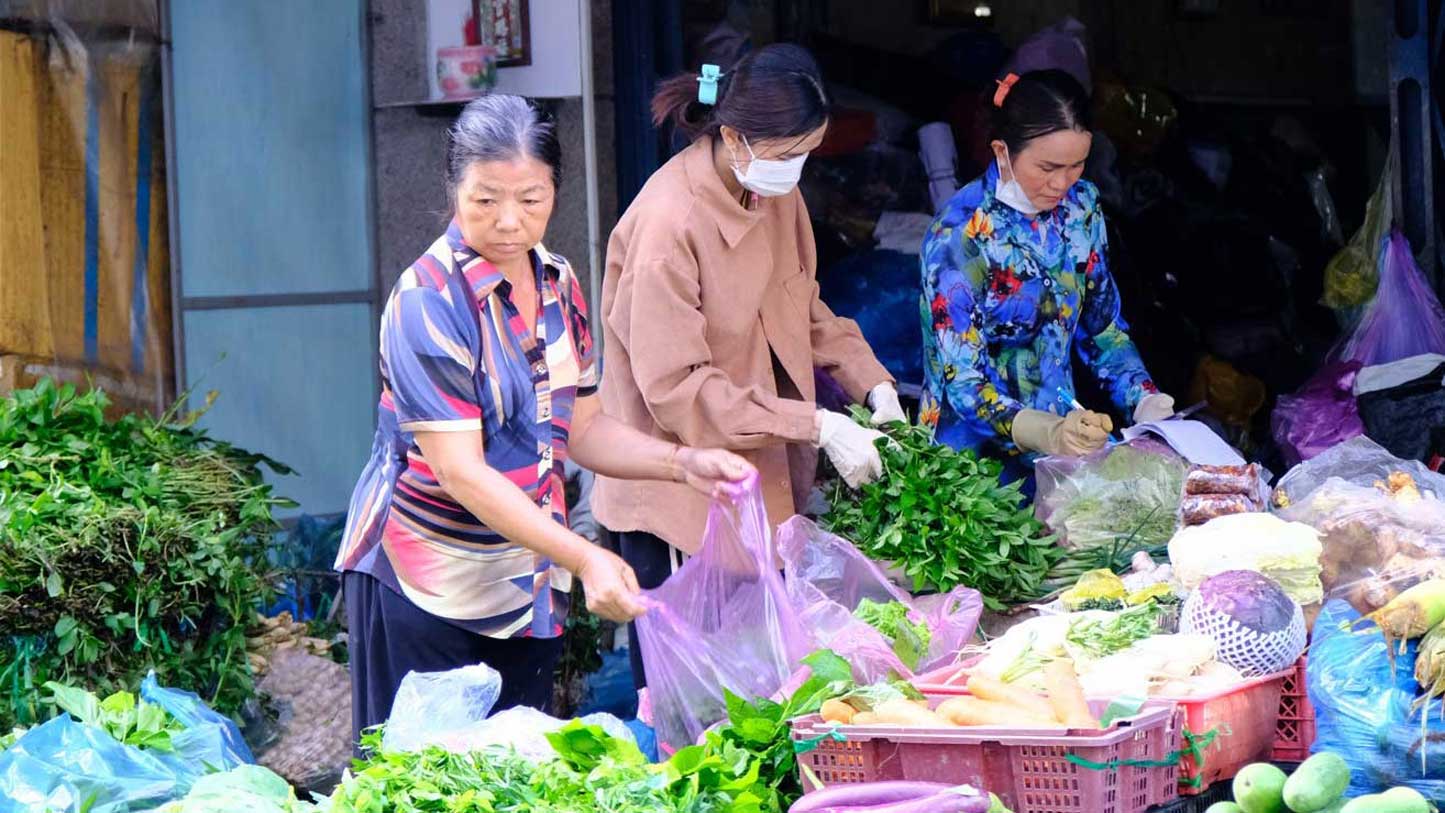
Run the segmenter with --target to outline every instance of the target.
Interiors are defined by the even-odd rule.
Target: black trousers
[[[562,651],[562,639],[519,638],[493,639],[462,629],[415,606],[409,600],[365,573],[347,572],[343,574],[352,687],[353,735],[358,741],[362,730],[386,722],[402,678],[410,671],[426,672],[443,671],[483,662],[500,673],[504,682],[494,712],[517,706],[528,706],[547,712],[551,707],[554,669]]]
[[[643,532],[623,532],[617,534],[620,556],[634,569],[640,588],[651,589],[659,586],[671,575],[678,554],[664,541],[654,535]],[[637,635],[635,622],[629,625],[629,653],[635,687],[640,690],[647,685],[642,654]]]

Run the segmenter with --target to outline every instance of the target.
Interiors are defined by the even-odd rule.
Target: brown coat
[[[704,137],[673,158],[651,177],[611,235],[607,251],[601,315],[604,343],[602,398],[605,412],[652,436],[691,446],[726,448],[741,453],[758,467],[770,518],[775,525],[796,512],[795,493],[805,494],[812,481],[815,402],[814,365],[829,371],[852,397],[861,401],[873,387],[892,378],[874,356],[853,321],[835,316],[819,298],[813,233],[801,194],[762,199],[753,211],[742,207],[718,178],[712,158],[712,139]],[[630,482],[598,477],[592,499],[595,516],[612,531],[647,531],[690,553],[699,547],[707,516],[707,499],[684,485],[655,482]]]

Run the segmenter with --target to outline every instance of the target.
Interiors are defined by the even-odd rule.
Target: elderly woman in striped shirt
[[[383,386],[374,452],[355,489],[336,567],[343,572],[353,679],[353,724],[357,731],[385,721],[401,678],[409,671],[437,671],[482,661],[504,677],[498,709],[518,705],[547,709],[572,577],[581,578],[591,611],[622,622],[640,614],[636,577],[627,563],[568,530],[563,471],[566,459],[611,478],[682,481],[705,493],[753,474],[752,465],[727,451],[687,448],[655,439],[599,413],[599,373],[582,292],[569,264],[540,244],[560,185],[560,148],[553,120],[520,96],[492,95],[470,102],[450,132],[447,181],[456,213],[448,229],[399,279],[384,310],[380,346]]]

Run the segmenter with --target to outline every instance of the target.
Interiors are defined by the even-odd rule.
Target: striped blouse
[[[491,637],[557,637],[565,619],[571,576],[553,563],[491,530],[443,491],[415,442],[413,432],[481,431],[487,461],[565,526],[564,465],[575,399],[595,392],[599,377],[581,289],[567,261],[537,246],[531,253],[539,297],[535,336],[530,334],[510,295],[510,285],[496,269],[465,244],[456,222],[400,277],[386,305],[379,334],[383,386],[372,454],[354,490],[336,568],[367,573],[426,611],[463,628]]]

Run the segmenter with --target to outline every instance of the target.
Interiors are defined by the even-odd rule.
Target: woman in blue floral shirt
[[[1091,141],[1087,92],[1070,74],[1050,69],[1006,78],[995,95],[994,162],[983,176],[956,193],[934,222],[922,246],[925,382],[921,419],[934,427],[939,442],[1005,458],[1008,480],[1028,475],[1028,460],[1039,454],[1081,455],[1103,446],[1113,428],[1110,416],[1078,407],[1071,368],[1075,351],[1120,411],[1138,421],[1161,419],[1173,413],[1173,399],[1158,392],[1126,331],[1117,289],[1107,268],[1106,229],[1096,187],[1081,178]]]

